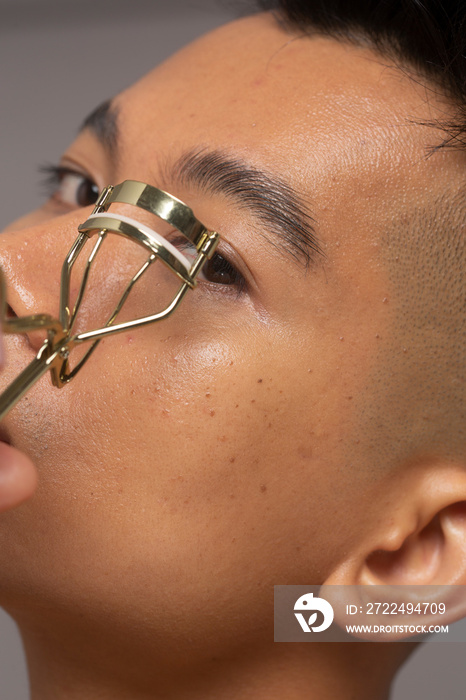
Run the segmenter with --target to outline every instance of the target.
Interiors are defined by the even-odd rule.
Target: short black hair
[[[384,55],[394,58],[398,63],[411,67],[437,85],[456,107],[455,112],[449,120],[436,125],[448,134],[441,145],[466,149],[466,0],[256,0],[261,10],[275,10],[282,23],[294,29],[316,32],[362,45],[368,45]]]

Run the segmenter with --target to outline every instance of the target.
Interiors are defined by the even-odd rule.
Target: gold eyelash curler
[[[175,310],[188,290],[196,286],[196,278],[206,261],[212,257],[219,240],[219,234],[208,230],[195,216],[188,206],[170,194],[142,182],[127,180],[116,186],[107,186],[101,193],[91,216],[78,227],[78,235],[62,266],[58,320],[45,313],[18,318],[5,318],[6,301],[4,280],[1,276],[3,332],[19,334],[41,330],[47,332],[47,337],[36,356],[0,396],[0,421],[13,407],[46,372],[50,371],[53,385],[60,388],[72,380],[84,365],[101,340],[107,336],[141,327],[169,317]],[[136,243],[148,252],[148,256],[126,286],[115,307],[103,327],[73,334],[73,328],[84,297],[92,267],[109,231]],[[120,323],[115,322],[135,285],[153,264],[160,260],[178,279],[180,283],[171,300],[161,312]],[[186,243],[192,245],[195,254],[192,260],[166,238],[148,226],[128,216],[108,211],[110,206],[116,203],[133,205],[157,217],[181,234]],[[85,245],[94,235],[97,239],[88,257],[74,304],[70,304],[70,286],[72,270]],[[71,349],[84,343],[91,344],[73,369],[68,365]]]

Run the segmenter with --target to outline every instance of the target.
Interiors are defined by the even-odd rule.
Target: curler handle
[[[59,349],[48,357],[45,351],[47,349],[45,345],[36,357],[32,361],[13,381],[0,396],[0,422],[4,417],[41,377],[49,370],[59,354]]]

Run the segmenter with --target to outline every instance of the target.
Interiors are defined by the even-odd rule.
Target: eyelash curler
[[[103,338],[125,331],[132,330],[166,318],[174,312],[188,290],[196,287],[196,278],[206,261],[213,256],[219,240],[219,234],[208,230],[195,216],[188,206],[170,194],[142,182],[127,180],[120,184],[104,188],[90,217],[78,227],[78,235],[62,266],[58,320],[45,313],[18,318],[5,318],[6,300],[4,279],[1,274],[3,332],[8,333],[29,333],[35,331],[46,331],[47,337],[36,356],[0,396],[0,421],[46,372],[50,371],[53,385],[60,389],[75,377]],[[93,264],[109,233],[114,233],[134,242],[147,251],[148,256],[126,286],[116,305],[104,325],[94,330],[74,333],[73,329],[83,300]],[[156,262],[160,262],[174,274],[179,282],[173,297],[164,309],[154,314],[119,323],[117,319],[134,286]],[[191,258],[155,230],[133,218],[109,210],[113,203],[133,205],[154,215],[177,231],[186,244],[191,246],[194,254]],[[72,270],[87,242],[95,235],[97,239],[87,259],[75,302],[71,303],[70,287]],[[68,362],[72,348],[90,342],[90,346],[72,370]]]

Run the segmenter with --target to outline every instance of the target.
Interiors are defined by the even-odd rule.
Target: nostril
[[[19,317],[17,315],[9,304],[7,304],[6,311],[6,318],[15,318]]]
[[[47,331],[41,328],[37,330],[25,330],[27,329],[19,330],[14,323],[13,327],[5,324],[4,331],[23,338],[26,343],[36,352],[41,348],[47,337]],[[5,314],[5,321],[12,321],[15,319],[22,319],[26,320],[27,317],[21,317],[16,313],[11,305],[7,304]]]

